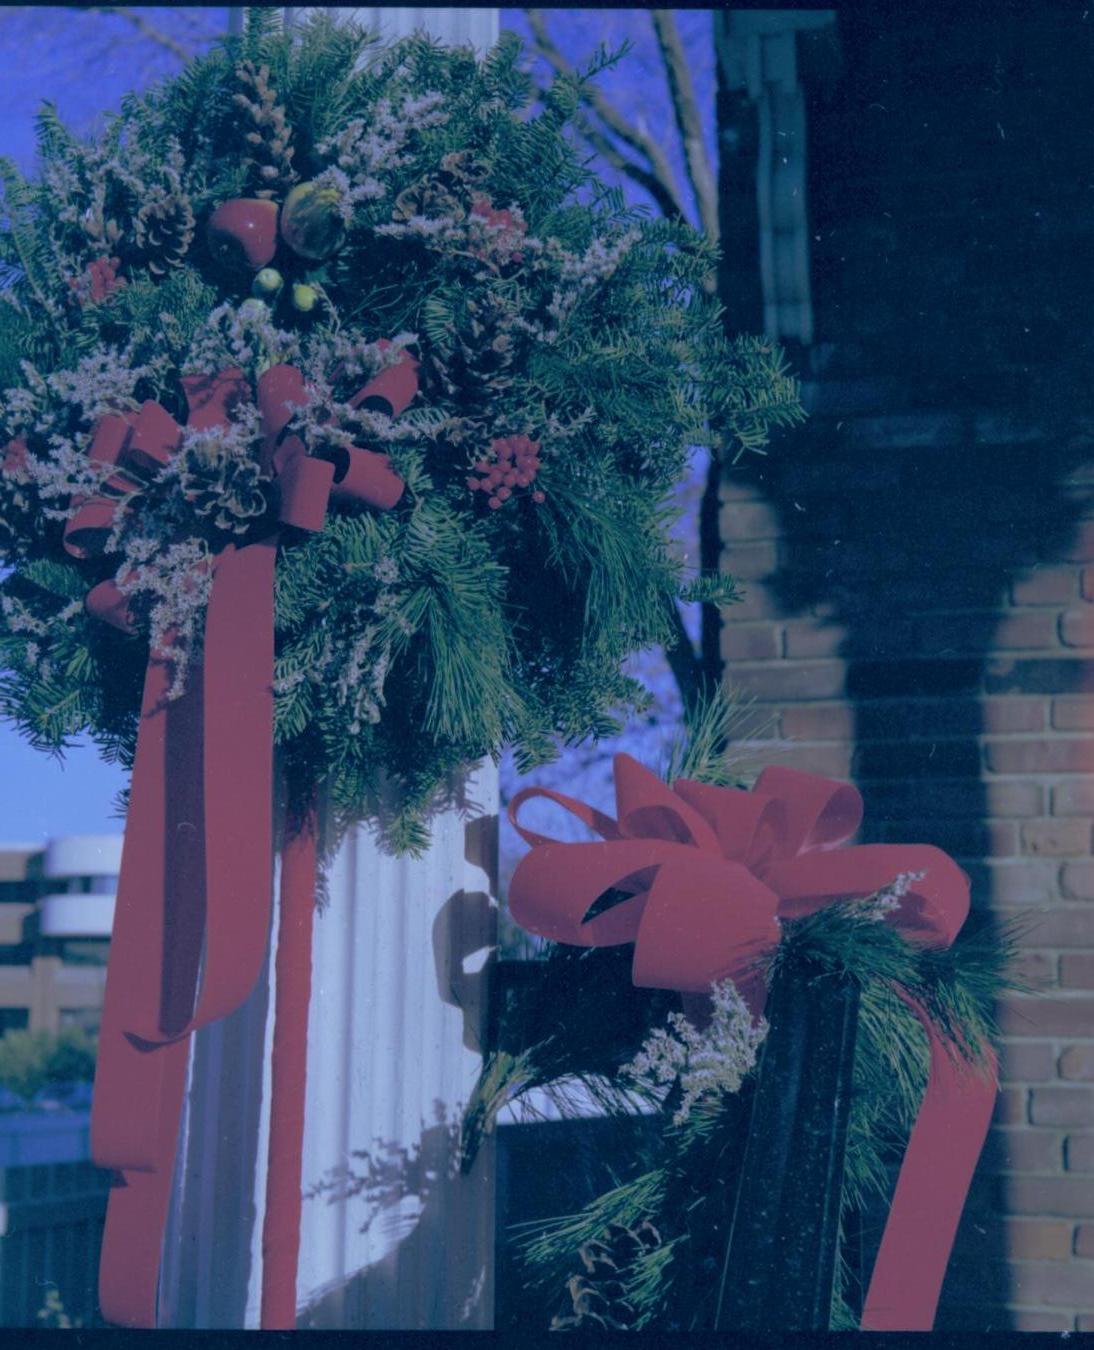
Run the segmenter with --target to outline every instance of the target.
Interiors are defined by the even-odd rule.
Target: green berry
[[[261,298],[274,297],[281,289],[285,280],[276,268],[268,267],[262,269],[256,274],[252,287],[252,292],[255,297]]]
[[[294,308],[301,313],[309,313],[314,309],[319,300],[319,295],[315,288],[307,284],[297,283],[292,287],[291,301]]]

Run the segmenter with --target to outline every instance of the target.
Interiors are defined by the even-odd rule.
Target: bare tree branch
[[[624,174],[649,193],[663,214],[669,218],[685,219],[681,205],[664,183],[648,168],[626,157],[612,141],[589,118],[583,117],[579,124],[580,133],[588,143],[611,167]]]
[[[672,106],[682,141],[689,179],[696,199],[702,229],[713,242],[717,243],[720,235],[717,186],[714,171],[704,142],[702,125],[686,56],[673,13],[665,9],[653,9],[651,14],[666,73]]]
[[[600,120],[605,128],[644,159],[647,166],[639,166],[649,179],[658,184],[657,202],[665,214],[686,219],[686,213],[672,167],[661,148],[649,134],[631,124],[597,88],[589,88],[584,95],[587,106]],[[538,51],[559,74],[572,76],[576,73],[551,39],[541,9],[525,9]],[[626,166],[632,162],[624,158],[621,168],[637,181],[641,181]],[[671,201],[671,209],[666,208]]]
[[[139,12],[128,7],[108,6],[88,6],[91,12],[118,16],[129,22],[145,37],[169,51],[183,62],[189,62],[196,53],[151,23]]]

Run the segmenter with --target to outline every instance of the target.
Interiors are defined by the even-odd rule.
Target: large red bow
[[[843,847],[862,823],[863,800],[854,786],[785,768],[767,768],[750,792],[680,780],[670,788],[626,754],[614,757],[617,820],[559,792],[533,787],[518,792],[509,806],[509,819],[533,849],[520,861],[510,885],[509,906],[516,921],[534,933],[560,942],[592,946],[634,942],[633,980],[638,985],[704,993],[718,979],[733,978],[755,1014],[762,1009],[766,991],[756,962],[780,941],[780,921],[803,917],[833,902],[876,894],[903,874],[923,874],[911,883],[889,920],[916,941],[942,947],[952,944],[970,908],[968,878],[944,852],[927,844]],[[864,1307],[861,1325],[866,1330],[930,1330],[963,1204],[991,1117],[996,1091],[994,1073],[976,1073],[944,1044],[922,1006],[906,997],[927,1032],[930,1050],[929,1084],[909,1142]],[[553,840],[520,826],[518,808],[532,797],[544,797],[562,806],[601,836],[602,842],[569,843]],[[630,896],[593,918],[584,918],[598,897],[614,888]]]
[[[201,665],[180,698],[169,699],[169,661],[151,651],[143,695],[102,1020],[92,1115],[92,1153],[96,1163],[122,1173],[109,1201],[100,1271],[100,1304],[108,1322],[155,1327],[158,1274],[184,1093],[190,1033],[232,1012],[249,996],[265,957],[272,904],[273,588],[279,529],[244,547],[228,546],[214,558]],[[263,1289],[263,1325],[293,1326],[299,1219],[299,1160],[291,1167],[303,1125],[303,1049],[310,970],[298,970],[278,941],[278,1014],[291,991],[296,1016],[277,1020],[273,1090],[283,1109],[272,1112]],[[298,437],[285,434],[294,408],[307,402],[303,376],[283,364],[263,373],[256,389],[264,439],[263,466],[276,478],[280,525],[321,531],[329,498],[341,497],[388,509],[398,501],[404,486],[383,455],[351,446],[334,462],[309,457]],[[83,501],[66,526],[65,547],[81,558],[104,546],[124,492],[138,490],[144,474],[163,465],[178,447],[183,430],[158,403],[146,402],[137,413],[102,418],[88,452],[93,460],[116,467],[102,494]],[[314,820],[308,820],[283,846],[281,934],[289,918],[309,940],[315,861]],[[214,376],[184,378],[189,427],[204,430],[227,425],[233,406],[252,397],[242,371],[228,369]],[[394,416],[403,410],[417,391],[416,361],[405,353],[366,385],[351,402],[379,401]],[[125,596],[111,580],[88,593],[88,610],[131,632]]]

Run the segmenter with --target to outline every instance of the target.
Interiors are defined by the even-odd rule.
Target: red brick
[[[989,818],[995,815],[1040,815],[1044,808],[1044,789],[1040,783],[1032,783],[1025,779],[991,779],[977,785],[983,789],[983,806]]]
[[[1050,910],[1032,916],[1033,926],[1025,941],[1029,947],[1068,948],[1094,948],[1094,907],[1084,905],[1079,907],[1073,906],[1057,906]]]
[[[1089,562],[1094,561],[1094,521],[1083,521],[1072,540],[1063,550],[1059,556],[1071,561],[1080,562]]]
[[[1081,576],[1081,593],[1084,600],[1090,601],[1094,600],[1094,568],[1088,567],[1083,569]]]
[[[1072,1329],[1072,1317],[1061,1313],[1051,1313],[1020,1308],[1016,1309],[1008,1309],[1009,1321],[1012,1329],[1017,1332],[1060,1332]]]
[[[1003,734],[1013,732],[1042,731],[1046,724],[1046,701],[1040,698],[1003,697],[984,699],[981,705],[983,729],[985,733]]]
[[[1089,852],[1091,841],[1091,824],[1088,820],[1066,818],[1026,821],[1021,825],[1022,851],[1033,856],[1044,856],[1057,857],[1082,855]]]
[[[720,535],[727,543],[728,551],[731,556],[734,540],[776,539],[780,533],[775,511],[765,502],[736,501],[727,503],[722,508],[720,515]]]
[[[762,500],[764,495],[761,487],[754,483],[741,480],[732,476],[737,471],[730,467],[727,473],[727,477],[721,488],[722,501],[755,500]]]
[[[1056,646],[1056,625],[1053,614],[1047,612],[1039,613],[1035,612],[1025,613],[1011,613],[998,624],[992,635],[991,644],[996,650],[1052,648]]]
[[[724,624],[721,645],[722,655],[727,661],[772,659],[780,656],[779,629],[773,623],[757,624]]]
[[[722,614],[725,627],[741,620],[776,618],[782,617],[782,608],[776,599],[763,585],[754,582],[743,586],[741,599],[722,609]]]
[[[1094,1124],[1094,1088],[1035,1087],[1031,1093],[1030,1118],[1035,1125],[1083,1125]]]
[[[1071,861],[1064,864],[1061,873],[1061,891],[1067,898],[1081,900],[1094,899],[1094,859],[1084,859],[1080,861]]]
[[[1068,1171],[1074,1173],[1094,1172],[1094,1133],[1080,1134],[1070,1134],[1065,1141],[1064,1151],[1065,1165]]]
[[[1068,1307],[1089,1305],[1094,1289],[1094,1265],[1072,1261],[1058,1264],[1012,1263],[1009,1268],[1011,1279],[1011,1298],[1021,1303]]]
[[[772,754],[770,762],[807,772],[845,780],[851,775],[852,746],[837,743],[823,744],[809,744],[795,743],[779,749],[777,760]]]
[[[1055,1056],[1049,1043],[1025,1041],[1005,1041],[1001,1047],[1001,1074],[1003,1082],[1020,1083],[1049,1081],[1055,1077]]]
[[[1059,648],[1057,652],[1033,656],[1005,653],[991,655],[984,665],[983,684],[985,692],[994,695],[1042,695],[1094,693],[1094,665],[1087,659],[1074,656],[1071,649]]]
[[[1030,1260],[1066,1260],[1072,1255],[1073,1225],[1065,1221],[1054,1221],[1034,1219],[1016,1219],[1008,1221],[1005,1227],[1006,1250],[1009,1257]]]
[[[989,817],[1020,817],[1038,815],[1043,811],[1044,791],[1040,784],[1022,780],[989,780],[977,786],[982,787],[984,795],[984,807]]]
[[[1053,1177],[1018,1177],[1013,1177],[1008,1186],[1008,1209],[1014,1214],[1059,1215],[1064,1219],[1071,1218],[1085,1219],[1094,1212],[1094,1177],[1088,1180],[1073,1176]]]
[[[1060,957],[1060,983],[1063,988],[1094,989],[1094,954],[1068,954]]]
[[[782,663],[755,665],[737,664],[733,672],[733,682],[740,692],[753,695],[758,702],[775,702],[798,699],[816,701],[841,697],[844,691],[846,671],[843,662],[834,662],[792,664]]]
[[[978,862],[986,857],[998,859],[1016,856],[1018,838],[1015,821],[1000,820],[981,823],[971,819],[952,820],[943,818],[905,820],[891,818],[873,823],[872,837],[875,843],[906,843],[929,842],[955,857],[970,862]]]
[[[1094,614],[1088,607],[1083,609],[1070,609],[1060,616],[1059,625],[1060,640],[1067,646],[1083,648],[1094,646]]]
[[[1052,712],[1052,726],[1058,730],[1094,730],[1094,698],[1087,696],[1070,698],[1058,698],[1053,701]],[[1091,615],[1094,620],[1094,610]]]
[[[1094,1033],[1094,998],[1081,996],[1035,996],[1005,995],[999,1002],[999,1025],[1003,1035],[1021,1038],[1042,1038],[1046,1036],[1085,1036]]]
[[[1052,789],[1052,814],[1056,816],[1094,816],[1094,781],[1078,780],[1060,784]]]
[[[725,570],[733,577],[742,580],[756,580],[768,576],[777,569],[778,561],[778,547],[774,541],[765,540],[757,543],[730,543],[724,552],[723,561]]]
[[[985,744],[985,763],[990,772],[1004,774],[1022,774],[1087,773],[1094,772],[1094,737],[1083,738],[1023,740],[991,740]]]
[[[782,727],[784,736],[792,739],[849,741],[854,738],[855,724],[854,709],[846,704],[811,704],[789,706],[782,711]]]
[[[989,1136],[990,1145],[985,1151],[982,1167],[989,1172],[1055,1173],[1060,1171],[1062,1158],[1061,1136],[1053,1131],[1022,1126],[994,1128]]]
[[[1074,570],[1063,568],[1036,568],[1025,578],[1011,583],[1011,602],[1016,605],[1057,605],[1065,603],[1072,599],[1075,593],[1076,576]]]
[[[977,612],[958,614],[938,614],[922,619],[916,629],[915,644],[921,652],[952,655],[980,652],[987,644],[996,650],[1033,650],[1054,649],[1058,646],[1056,614],[1048,609],[1011,612],[1000,620],[994,613]]]
[[[841,626],[822,624],[818,622],[800,621],[786,624],[786,656],[790,659],[832,656],[839,655],[847,631]]]
[[[988,865],[987,872],[991,903],[997,906],[1041,906],[1052,900],[1058,892],[1058,863],[1042,861],[1021,861]],[[1047,945],[1037,941],[1029,944],[1038,946]]]
[[[1059,1074],[1062,1079],[1073,1081],[1094,1081],[1094,1044],[1068,1046],[1060,1057],[1059,1066]]]
[[[1094,1258],[1094,1224],[1080,1224],[1077,1228],[1075,1234],[1074,1251],[1076,1256],[1086,1258]]]
[[[1001,1088],[998,1094],[992,1118],[993,1122],[998,1125],[1020,1125],[1029,1122],[1028,1107],[1028,1089],[1018,1086],[1007,1086]]]
[[[1043,953],[1026,951],[1020,953],[1008,968],[1014,975],[1032,989],[1038,992],[1057,986],[1056,958]]]

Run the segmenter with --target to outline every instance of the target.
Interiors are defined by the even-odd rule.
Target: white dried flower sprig
[[[747,1074],[755,1065],[759,1048],[767,1034],[768,1024],[764,1018],[755,1019],[732,981],[725,979],[712,984],[713,1016],[708,1026],[700,1031],[681,1013],[668,1014],[669,1029],[659,1028],[652,1033],[638,1054],[621,1072],[648,1090],[671,1084],[679,1077],[683,1094],[681,1105],[673,1117],[674,1125],[684,1123],[698,1099],[710,1093],[736,1093]]]
[[[310,345],[304,369],[317,387],[321,387],[325,393],[337,381],[348,381],[371,377],[401,361],[405,348],[418,342],[418,335],[412,332],[400,332],[386,345],[356,337],[339,328],[314,340]]]
[[[43,376],[29,361],[20,362],[25,385],[5,390],[0,398],[6,424],[16,433],[33,431],[44,435],[60,428],[71,411],[89,428],[107,413],[131,410],[137,408],[136,390],[139,382],[155,374],[151,365],[132,365],[132,351],[107,347],[82,357],[74,369],[55,371]]]
[[[142,600],[149,605],[150,649],[158,652],[171,663],[172,682],[166,697],[173,699],[182,696],[189,662],[194,655],[211,590],[213,576],[209,548],[201,539],[190,539],[168,543],[151,535],[128,537],[124,543],[124,559],[114,578],[119,589],[130,600]]]
[[[347,199],[351,207],[358,201],[377,199],[387,194],[388,187],[380,177],[404,167],[411,161],[404,152],[411,136],[419,130],[445,125],[449,115],[443,108],[444,95],[439,92],[428,92],[419,96],[394,100],[380,99],[370,117],[353,119],[336,135],[320,143],[316,148],[321,155],[333,154],[348,183]]]
[[[260,302],[252,301],[237,306],[227,301],[213,309],[195,336],[182,363],[183,374],[214,374],[226,368],[238,367],[255,376],[264,368],[277,363],[299,363],[301,354],[299,341],[295,335],[277,327],[267,307]]]
[[[913,882],[922,880],[926,876],[926,872],[908,872],[899,874],[890,884],[869,896],[845,902],[845,909],[854,916],[881,922],[898,909],[904,896],[910,891]]]

